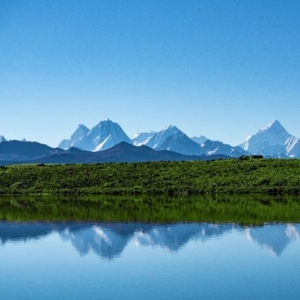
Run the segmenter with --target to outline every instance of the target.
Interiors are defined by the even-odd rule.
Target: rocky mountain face
[[[187,155],[201,155],[205,153],[201,150],[200,145],[193,141],[185,134],[179,130],[178,131],[171,135],[170,135],[165,139],[160,141],[158,145],[155,149],[158,150],[167,150],[176,152]]]
[[[274,121],[258,131],[257,133],[248,137],[240,146],[243,149],[253,154],[261,154],[265,156],[276,157],[300,157],[299,145],[300,143],[299,139],[287,132],[285,128],[281,124],[278,120],[274,120]]]
[[[0,143],[5,142],[7,141],[4,136],[1,135],[0,138]]]

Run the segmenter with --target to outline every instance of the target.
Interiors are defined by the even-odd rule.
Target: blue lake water
[[[115,223],[19,223],[0,222],[0,299],[6,300],[15,299],[86,299],[206,299],[299,299],[300,295],[300,224],[287,224],[267,225],[259,227],[243,227],[232,224],[183,223],[167,224]]]

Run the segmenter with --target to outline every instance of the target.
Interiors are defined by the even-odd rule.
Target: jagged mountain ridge
[[[62,140],[60,144],[57,146],[60,148],[66,150],[72,147],[73,147],[74,143],[81,139],[89,133],[91,131],[85,125],[81,124],[79,124],[77,128],[73,134],[71,135],[70,139],[66,139]]]
[[[73,147],[87,151],[103,151],[112,147],[124,141],[130,144],[140,145],[144,144],[156,150],[167,150],[186,155],[210,155],[217,154],[235,157],[252,154],[261,154],[267,157],[275,157],[286,158],[291,157],[300,158],[300,139],[288,133],[282,125],[276,120],[249,137],[239,146],[234,147],[224,143],[207,139],[201,144],[194,141],[181,131],[176,126],[172,125],[165,129],[158,132],[147,132],[134,135],[131,141],[119,124],[113,122],[109,119],[100,122],[91,129],[81,123],[70,138],[62,141],[59,145],[59,149],[67,150]],[[13,155],[13,152],[9,158],[7,153],[0,158],[2,160],[26,160],[49,155],[57,154],[68,155],[65,153],[60,153],[58,148],[55,153],[50,153],[28,156]],[[9,142],[2,136],[0,136],[0,143]]]
[[[146,145],[156,150],[167,150],[177,152],[186,155],[205,155],[220,154],[235,157],[252,154],[261,154],[267,157],[280,157],[284,158],[291,157],[300,157],[300,140],[287,132],[279,121],[275,120],[271,123],[246,139],[244,143],[236,147],[217,141],[213,141],[203,136],[190,138],[175,126],[171,125],[165,129],[158,132],[149,131],[136,134],[131,138],[130,142],[128,137],[117,123],[113,123],[111,120],[102,121],[91,130],[81,124],[73,134],[69,140],[63,140],[58,147],[65,149],[72,147],[76,147],[83,150],[92,151],[102,151],[114,146],[124,140],[137,146]],[[117,130],[111,130],[108,126],[104,126],[105,122],[109,122],[119,128]],[[104,130],[98,130],[103,124]]]
[[[146,145],[154,149],[155,149],[159,148],[164,141],[170,136],[178,133],[182,133],[176,126],[172,125],[169,126],[169,127],[156,133],[145,145]]]
[[[234,157],[238,157],[242,155],[246,155],[249,153],[238,147],[233,147],[218,141],[214,141],[207,139],[200,145],[194,141],[176,127],[171,125],[167,128],[159,132],[155,135],[150,140],[146,145],[151,147],[157,150],[167,150],[176,152],[181,153],[187,155],[216,155],[220,154],[229,156]]]
[[[107,119],[108,120],[101,121],[90,130],[84,125],[80,124],[69,140],[63,140],[59,145],[59,147],[65,150],[69,149],[71,147],[75,147],[82,150],[91,151],[100,151],[108,149],[112,147],[121,142],[126,142],[130,144],[133,143],[120,126],[119,124]]]
[[[145,145],[155,150],[166,150],[176,152],[185,155],[209,155],[214,154],[234,156],[240,156],[248,153],[240,148],[236,149],[228,145],[218,142],[218,146],[206,139],[206,144],[201,146],[196,142],[191,139],[174,125],[171,125],[165,129],[158,132],[150,132],[138,133],[132,137],[131,142],[135,145]],[[63,140],[59,146],[66,150],[71,147],[75,147],[82,150],[91,151],[102,151],[112,147],[123,141],[128,142],[129,138],[124,132],[118,124],[109,120],[102,121],[91,130],[89,130],[85,125],[80,124],[69,140]],[[209,150],[208,145],[214,145],[214,148],[210,149]]]

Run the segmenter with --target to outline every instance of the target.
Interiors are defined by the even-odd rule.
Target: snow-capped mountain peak
[[[90,132],[90,128],[89,130],[84,124],[79,124],[75,132],[71,135],[71,139],[75,140],[76,139],[81,138]]]
[[[66,139],[62,140],[58,147],[62,149],[67,150],[72,147],[73,147],[74,143],[81,139],[89,133],[91,131],[83,124],[79,124],[77,128],[71,136],[70,139]]]
[[[172,125],[170,125],[165,129],[156,133],[146,144],[148,146],[154,149],[158,148],[168,137],[176,133],[182,133],[176,126]]]
[[[269,124],[265,127],[261,129],[255,134],[250,136],[241,144],[241,148],[254,154],[262,154],[268,156],[275,156],[282,153],[286,155],[291,155],[289,154],[297,143],[297,139],[286,131],[286,130],[278,120],[274,120]]]
[[[258,131],[258,133],[263,133],[263,132],[284,134],[289,135],[289,134],[279,121],[275,119],[265,127]]]
[[[156,150],[167,150],[176,152],[181,153],[187,155],[217,155],[222,154],[231,156],[235,157],[248,154],[248,153],[239,147],[233,147],[229,145],[216,141],[212,141],[205,138],[203,143],[201,145],[191,139],[174,125],[172,125],[161,131],[156,133],[149,141],[146,145]]]
[[[185,134],[179,130],[172,134],[170,135],[164,140],[156,147],[156,150],[167,150],[176,152],[187,155],[199,155],[203,154],[200,148],[200,145],[195,142],[192,140]]]
[[[94,126],[89,134],[89,135],[93,142],[93,149],[89,149],[93,151],[98,151],[108,149],[121,142],[124,141],[131,144],[132,142],[120,126],[119,124],[114,122],[109,119],[99,122],[95,127]]]
[[[177,130],[179,129],[174,125],[170,125],[164,130],[169,130],[176,129],[174,130],[178,129]]]

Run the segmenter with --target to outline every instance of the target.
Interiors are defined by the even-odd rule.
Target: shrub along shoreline
[[[44,165],[26,165],[0,166],[0,194],[46,194],[61,195],[65,194],[76,195],[90,195],[94,194],[113,195],[195,195],[207,194],[230,193],[300,194],[300,159],[252,159],[246,160],[230,159],[230,160],[174,162],[163,161],[159,162],[125,163],[118,163],[59,165],[54,164]]]

